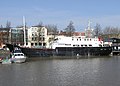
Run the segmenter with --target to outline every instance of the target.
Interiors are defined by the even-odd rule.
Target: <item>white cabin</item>
[[[92,38],[87,38],[84,36],[78,36],[80,37],[76,36],[70,37],[63,36],[60,36],[56,37],[54,41],[51,45],[51,48],[54,49],[57,47],[102,47],[103,45],[103,41],[99,38],[98,37]]]

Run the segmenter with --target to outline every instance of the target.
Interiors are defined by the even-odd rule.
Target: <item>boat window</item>
[[[87,45],[84,46],[87,47]]]
[[[88,46],[93,46],[91,44]]]
[[[14,50],[14,53],[21,53],[23,51],[19,50]]]
[[[83,45],[80,46],[83,47]]]
[[[18,56],[16,53],[14,56]]]
[[[66,45],[64,43],[60,43],[57,45]]]
[[[73,46],[75,46],[74,44]]]
[[[23,54],[15,54],[15,56],[23,56]]]
[[[70,46],[72,44],[66,44],[64,45]]]
[[[89,39],[86,40],[89,41]]]
[[[101,46],[103,45],[99,44],[100,47],[103,47]]]
[[[57,38],[55,39],[53,40],[55,41],[59,39]]]
[[[81,42],[81,39],[80,40]]]
[[[91,42],[91,39],[90,40]]]
[[[19,57],[21,54],[18,54]]]
[[[86,39],[83,40],[86,41]]]
[[[23,54],[19,54],[22,56],[23,56]]]
[[[72,37],[72,42],[74,40]]]
[[[78,42],[78,39],[77,40]]]

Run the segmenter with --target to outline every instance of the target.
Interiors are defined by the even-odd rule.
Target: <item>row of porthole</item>
[[[84,41],[92,41],[91,39],[84,39]],[[78,40],[81,41],[81,39],[77,39],[78,42]],[[99,40],[94,40],[94,41],[98,41]],[[74,40],[73,38],[72,41]]]
[[[83,47],[89,47],[87,46],[91,47],[93,45],[87,45],[89,46],[85,45],[81,45],[82,48]],[[73,45],[75,48],[75,46],[79,47],[80,45]]]
[[[92,47],[92,45],[91,44],[87,45],[79,45],[75,44],[77,45],[73,45],[73,47],[77,46],[75,47],[81,47],[79,46],[84,47]],[[61,45],[71,46],[71,44],[58,44]]]

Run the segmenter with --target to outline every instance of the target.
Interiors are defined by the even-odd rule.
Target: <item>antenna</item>
[[[26,26],[25,17],[23,15],[23,23],[24,35],[24,46],[26,46]]]
[[[88,29],[91,29],[91,23],[92,23],[89,19],[88,21]]]

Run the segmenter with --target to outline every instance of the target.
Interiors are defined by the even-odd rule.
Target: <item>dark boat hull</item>
[[[91,56],[89,55],[96,56],[105,56],[109,55],[112,51],[112,48],[110,47],[58,47],[55,49],[44,49],[30,48],[21,48],[21,49],[23,52],[25,54],[29,57],[41,57],[56,56],[80,56],[78,55],[85,56]]]
[[[6,44],[8,48],[9,48],[11,52],[14,50],[14,47],[18,47],[22,49],[20,50],[28,57],[42,57],[57,56],[81,56],[79,55],[84,56],[91,56],[89,55],[96,56],[105,56],[109,55],[112,51],[112,47],[56,47],[56,49],[50,49],[42,48],[44,49],[38,48],[33,48],[21,47],[14,45],[14,46],[10,44]]]
[[[88,55],[99,56],[104,56],[108,55],[112,52],[112,48],[110,47],[57,47],[55,50],[54,54],[58,56],[74,56],[81,55],[85,56],[87,55],[90,56]]]
[[[48,57],[53,55],[53,49],[48,49],[34,48],[25,48],[21,47],[22,52],[28,57]]]

